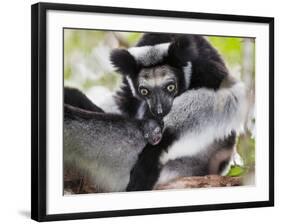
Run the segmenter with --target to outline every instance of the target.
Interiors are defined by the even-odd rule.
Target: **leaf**
[[[245,172],[245,169],[243,167],[239,166],[231,166],[231,168],[227,175],[228,176],[234,177],[238,176],[242,176]]]

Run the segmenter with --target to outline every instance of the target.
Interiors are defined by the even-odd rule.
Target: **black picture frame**
[[[32,29],[31,33],[32,39],[31,57],[32,61],[31,71],[32,79],[31,88],[32,103],[31,107],[32,135],[31,172],[32,176],[31,185],[31,218],[38,221],[48,221],[78,219],[123,216],[170,213],[227,209],[248,208],[274,206],[274,18],[266,17],[262,17],[201,13],[177,11],[170,11],[130,8],[108,7],[84,5],[43,3],[32,4],[32,14],[31,21]],[[57,10],[81,12],[94,13],[105,13],[131,15],[171,17],[197,19],[224,21],[245,22],[263,23],[269,25],[269,100],[269,161],[269,200],[263,201],[206,205],[166,207],[143,209],[122,210],[80,213],[59,214],[51,215],[46,214],[46,130],[47,126],[46,113],[46,37],[46,14],[48,10]]]

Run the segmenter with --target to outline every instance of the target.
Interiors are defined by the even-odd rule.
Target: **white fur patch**
[[[244,166],[244,162],[242,158],[238,152],[237,153],[237,149],[235,149],[231,159],[230,165],[231,165],[235,166],[233,165],[240,166]]]
[[[187,66],[183,67],[184,76],[185,78],[186,88],[187,90],[190,84],[190,81],[192,73],[192,64],[189,60],[187,63]]]
[[[164,152],[161,156],[160,161],[163,165],[170,160],[173,160],[182,157],[189,156],[193,156],[201,152],[205,149],[207,150],[209,145],[216,139],[227,137],[227,134],[230,134],[231,130],[226,134],[225,130],[222,127],[221,130],[218,130],[215,125],[212,127],[208,127],[207,130],[201,133],[187,133],[185,134],[169,148],[167,152]]]
[[[165,56],[167,56],[170,43],[161,43],[163,44],[158,44],[153,46],[149,46],[133,47],[128,49],[129,53],[134,57],[136,61],[144,66],[149,66],[161,62]]]
[[[105,98],[105,100],[99,104],[96,104],[100,107],[107,113],[110,113],[121,114],[121,113],[120,109],[119,109],[115,99],[113,95],[110,96]]]
[[[215,116],[210,118],[210,122],[205,122],[204,119],[200,120],[196,127],[189,130],[183,130],[184,132],[178,141],[177,141],[169,147],[167,152],[161,153],[160,162],[164,165],[167,161],[186,156],[193,156],[203,151],[208,149],[208,147],[214,140],[218,140],[226,137],[231,134],[232,129],[238,133],[242,131],[247,108],[245,93],[246,93],[244,83],[239,82],[227,89],[221,89],[216,92],[212,90],[202,89],[189,91],[178,97],[191,97],[200,100],[199,95],[203,96],[206,95],[210,96],[214,100],[213,113],[211,111],[209,116]],[[228,112],[223,110],[225,103],[229,103],[229,97],[233,101],[239,100],[235,112],[228,116]],[[178,120],[178,122],[174,120],[170,123],[181,123],[182,121]],[[176,102],[177,98],[175,98],[174,106],[182,101]],[[189,113],[184,111],[178,111],[178,113]],[[175,116],[171,119],[178,119],[178,116]],[[200,106],[204,108],[204,104]],[[173,113],[173,110],[169,113]]]
[[[168,182],[173,179],[178,177],[178,172],[166,169],[165,169],[163,170],[162,170],[158,179],[156,185],[159,184],[163,184]]]
[[[103,109],[105,112],[110,113],[114,113],[121,114],[121,112],[119,109],[115,99],[112,92],[106,88],[104,87],[96,86],[88,90],[86,94],[89,99],[95,104],[99,107]]]
[[[126,78],[128,82],[130,88],[134,97],[135,96],[137,95],[136,92],[136,91],[131,78],[128,76],[126,76]]]

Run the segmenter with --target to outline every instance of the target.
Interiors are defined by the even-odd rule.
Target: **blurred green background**
[[[118,89],[121,83],[121,76],[115,73],[113,68],[109,60],[109,55],[112,49],[120,47],[128,48],[135,45],[143,33],[127,32],[117,32],[88,30],[70,29],[64,29],[64,85],[78,88],[81,90],[99,106]],[[229,176],[239,176],[249,174],[254,178],[255,162],[255,70],[255,40],[251,38],[231,37],[211,36],[205,36],[219,52],[225,61],[232,75],[238,77],[246,84],[248,91],[249,103],[248,117],[244,127],[246,132],[238,137],[237,150],[242,158],[236,158],[235,162],[230,168]]]

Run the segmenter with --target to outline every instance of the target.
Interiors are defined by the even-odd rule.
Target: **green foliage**
[[[134,32],[128,34],[130,35],[127,36],[127,40],[130,46],[132,46],[136,44],[134,43],[138,43],[137,42],[140,38],[142,34],[143,33],[132,33]]]
[[[237,144],[237,148],[238,152],[242,157],[244,161],[244,166],[249,169],[255,166],[255,139],[251,137],[251,134],[248,130],[245,135],[240,135]]]
[[[64,65],[65,69],[64,67],[64,79],[66,80],[70,79],[72,74],[72,70],[70,66],[66,65]]]
[[[103,40],[104,36],[105,36],[106,32],[101,31],[83,30],[68,29],[64,29],[65,42],[64,43],[64,51],[65,55],[68,55],[72,53],[76,50],[81,52],[85,54],[89,54],[94,47]]]
[[[245,168],[244,168],[240,166],[234,165],[236,166],[231,166],[231,167],[227,175],[227,176],[231,176],[233,177],[238,176],[242,176],[245,172]]]
[[[255,164],[255,139],[251,137],[250,132],[248,131],[244,134],[239,136],[237,143],[237,150],[240,156],[242,157],[244,165],[243,166],[237,165],[232,165],[227,175],[228,176],[241,176],[246,174],[254,170]]]
[[[229,37],[219,37],[211,36],[207,38],[211,43],[218,51],[230,66],[232,66],[236,64],[240,64],[242,61],[242,54],[243,42],[243,38]]]
[[[94,86],[105,86],[110,90],[114,90],[116,86],[116,85],[121,84],[120,76],[115,73],[107,75],[106,75],[105,75],[96,80],[87,79],[83,84],[83,89],[86,90],[87,90]]]

